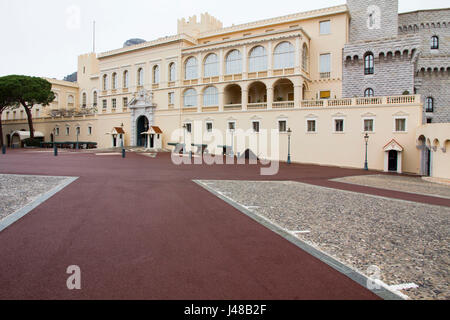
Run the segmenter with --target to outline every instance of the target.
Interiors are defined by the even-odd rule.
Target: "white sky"
[[[0,0],[0,76],[11,74],[22,74],[62,79],[66,75],[76,71],[78,54],[92,52],[92,21],[96,20],[96,52],[102,52],[122,47],[124,42],[131,38],[141,38],[149,40],[176,34],[177,30],[177,19],[208,12],[223,22],[225,27],[234,24],[238,24],[336,5],[345,4],[346,0],[316,0],[312,1],[300,0],[146,0],[29,0]],[[399,0],[400,12],[448,7],[447,0]]]

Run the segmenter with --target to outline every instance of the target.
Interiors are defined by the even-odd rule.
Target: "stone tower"
[[[398,32],[398,0],[347,0],[347,5],[349,9],[351,17],[350,30],[350,42],[376,40],[386,38],[393,38],[397,36]]]

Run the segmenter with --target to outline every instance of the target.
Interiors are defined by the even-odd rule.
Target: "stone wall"
[[[384,38],[392,38],[397,36],[398,32],[398,0],[347,0],[347,5],[350,11],[351,18],[350,29],[350,42],[373,40]],[[375,12],[379,19],[373,28],[369,28],[368,25],[369,14]]]
[[[434,101],[434,108],[433,113],[425,113],[425,103],[424,106],[424,121],[425,123],[427,118],[431,118],[433,123],[444,123],[442,122],[450,123],[450,72],[446,70],[445,71],[419,72],[415,79],[416,93],[422,95],[423,100],[425,101],[426,97],[433,97]]]

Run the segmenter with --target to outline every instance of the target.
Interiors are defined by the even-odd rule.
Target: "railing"
[[[228,110],[226,111],[233,110],[240,110],[242,109],[242,105],[240,104],[226,104],[228,105],[224,105],[224,110]]]
[[[309,100],[305,100],[301,102],[301,106],[304,107],[323,107],[324,105],[325,100],[315,100],[307,101]]]
[[[367,97],[363,98],[357,98],[356,101],[356,105],[378,105],[382,104],[382,98],[380,97]]]
[[[419,101],[419,99],[417,95],[405,95],[403,96],[398,96],[390,97],[386,97],[387,101],[387,104],[411,104],[415,103]]]
[[[254,110],[267,109],[267,103],[250,103],[247,105],[247,109],[250,110]]]
[[[322,79],[326,79],[330,78],[331,74],[330,72],[324,72],[320,73],[320,78]]]
[[[272,108],[276,109],[287,108],[294,108],[295,104],[294,101],[284,101],[282,102],[273,102],[272,107]]]
[[[326,99],[320,100],[302,101],[300,106],[306,108],[317,107],[339,107],[362,106],[392,105],[413,105],[420,102],[420,95],[405,95],[403,96],[374,97],[349,98],[337,99]]]

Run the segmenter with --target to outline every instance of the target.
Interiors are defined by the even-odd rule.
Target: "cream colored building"
[[[179,34],[99,54],[90,53],[78,58],[78,82],[75,84],[49,79],[58,98],[50,107],[36,107],[35,129],[45,133],[47,141],[95,141],[101,149],[120,146],[122,139],[116,128],[123,128],[125,146],[160,147],[147,135],[153,125],[161,129],[157,142],[167,149],[171,149],[170,143],[189,141],[198,144],[207,144],[209,152],[217,154],[223,151],[220,146],[232,146],[234,153],[242,154],[248,149],[261,156],[261,151],[250,142],[266,140],[265,133],[273,130],[278,134],[263,158],[286,160],[288,153],[288,129],[293,130],[290,138],[292,161],[296,162],[362,168],[365,160],[365,135],[369,134],[368,151],[369,169],[424,174],[423,154],[420,150],[418,130],[422,125],[423,103],[420,96],[357,97],[342,99],[343,48],[349,40],[350,13],[347,5],[343,5],[223,28],[221,21],[207,14],[177,21]],[[17,111],[10,111],[3,123],[5,133],[27,128],[25,118],[19,119]],[[444,147],[450,138],[447,124],[443,124],[441,142]],[[238,143],[238,132],[245,132],[247,142]],[[438,175],[449,178],[447,170],[431,170]],[[212,140],[211,134],[218,130],[223,140]],[[444,152],[439,161],[446,161],[450,153]],[[182,134],[174,134],[184,126]]]

